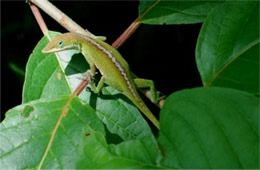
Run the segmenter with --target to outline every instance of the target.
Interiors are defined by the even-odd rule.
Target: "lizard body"
[[[108,44],[103,41],[96,39],[94,39],[78,33],[66,33],[64,34],[58,35],[53,38],[42,51],[44,53],[49,53],[62,51],[70,49],[76,49],[80,51],[84,56],[90,66],[91,74],[93,75],[95,74],[95,70],[97,67],[102,76],[96,88],[91,82],[93,89],[92,89],[95,93],[99,93],[102,88],[104,83],[109,85],[120,91],[132,101],[147,117],[159,129],[159,123],[152,113],[142,100],[137,91],[135,82],[133,78],[128,64],[116,49],[112,47]]]

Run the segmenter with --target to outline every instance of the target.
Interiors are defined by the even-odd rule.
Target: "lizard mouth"
[[[46,47],[43,49],[42,48],[42,53],[51,53],[58,52],[62,51],[69,50],[73,49],[80,50],[80,47],[76,45],[71,45],[73,46],[68,46],[61,48],[54,48],[48,49],[50,48]]]

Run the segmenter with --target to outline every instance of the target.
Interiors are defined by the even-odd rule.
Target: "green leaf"
[[[226,3],[215,8],[205,21],[201,30],[197,44],[196,51],[196,61],[204,86],[217,86],[230,87],[246,91],[252,93],[259,94],[259,41],[260,43],[259,34],[259,1],[231,1],[227,1]]]
[[[103,168],[155,168],[159,166],[157,161],[161,158],[161,154],[154,136],[147,136],[136,140],[132,140],[115,145],[114,144],[108,145],[105,138],[105,133],[103,125],[92,108],[87,104],[82,104],[78,98],[74,98],[68,105],[69,97],[64,97],[60,99],[53,100],[39,99],[16,107],[8,111],[6,115],[6,119],[0,124],[0,169],[25,169],[23,168],[33,169],[37,168],[44,169],[50,169]]]
[[[159,165],[157,165],[157,160],[159,160],[161,156],[160,152],[157,145],[156,141],[153,136],[147,136],[143,138],[136,140],[132,140],[122,143],[118,145],[107,145],[107,144],[103,135],[99,132],[95,132],[85,138],[85,142],[86,144],[84,148],[85,152],[84,158],[82,156],[81,166],[77,167],[81,169],[86,167],[91,169],[100,168],[137,168],[141,169],[146,168],[159,168]]]
[[[94,94],[91,96],[93,100],[89,102],[91,102],[92,107],[96,108],[97,114],[102,121],[106,124],[110,132],[117,134],[125,140],[143,138],[141,137],[147,136],[152,134],[151,130],[149,126],[136,107],[132,104],[130,100],[118,91],[111,87],[107,85],[102,91],[103,96],[98,97]]]
[[[157,145],[157,141],[155,140],[154,136],[147,136],[138,140],[126,141],[128,142],[121,143],[117,145],[111,145],[110,147],[110,151],[115,154],[121,157],[123,157],[127,159],[134,160],[147,164],[154,165],[158,164],[158,162],[157,162],[161,157],[162,156]]]
[[[40,51],[46,46],[49,41],[46,37],[43,37],[33,51],[26,66],[26,71],[25,82],[23,92],[23,103],[38,99],[54,99],[71,94],[84,78],[84,73],[89,67],[86,61],[82,55],[77,53],[75,50],[70,50],[61,52],[54,54],[44,54]],[[109,131],[118,135],[125,140],[140,138],[152,134],[151,130],[147,123],[144,119],[141,114],[132,103],[132,102],[117,91],[111,87],[107,86],[102,91],[102,95],[97,96],[88,90],[83,90],[79,97],[83,103],[89,103],[95,110],[100,119],[106,124]],[[57,32],[49,32],[51,38],[52,37],[58,34]]]
[[[12,169],[35,168],[40,167],[46,169],[55,169],[70,168],[75,169],[83,154],[85,153],[82,150],[86,144],[84,143],[84,139],[90,131],[98,131],[102,134],[104,134],[104,128],[101,122],[96,115],[94,110],[88,105],[83,105],[77,98],[72,100],[68,107],[69,107],[68,113],[64,111],[65,104],[68,100],[68,96],[63,98],[54,100],[37,100],[18,106],[8,111],[6,115],[6,119],[0,124],[0,169]],[[24,115],[25,111],[29,114]]]
[[[26,66],[26,72],[24,85],[23,90],[23,99],[22,103],[26,103],[33,100],[37,99],[46,98],[53,99],[64,95],[69,95],[71,92],[70,88],[66,82],[66,80],[57,60],[57,58],[50,55],[47,56],[41,52],[41,51],[49,41],[47,37],[43,37],[37,45],[30,56],[28,62]],[[51,38],[59,33],[54,32],[50,32]]]
[[[192,0],[186,1],[187,0],[181,1],[158,0],[142,0],[140,1],[139,10],[139,16],[144,15],[141,19],[142,24],[143,23],[150,24],[183,24],[198,23],[203,21],[211,10],[213,8],[217,5],[218,5],[224,2],[222,0],[216,1],[204,0],[200,0],[196,1]]]
[[[224,168],[234,168],[238,169],[243,168],[248,169],[252,168],[259,169],[259,98],[244,92],[226,88],[218,88],[200,88],[180,91],[168,97],[162,110],[160,119],[161,127],[159,141],[164,151],[164,158],[161,165],[174,168],[211,168],[215,169]]]

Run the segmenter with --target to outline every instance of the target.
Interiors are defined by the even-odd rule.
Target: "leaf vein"
[[[209,166],[210,167],[212,168],[212,165],[210,160],[209,159],[208,155],[207,155],[203,146],[204,146],[202,141],[201,138],[201,136],[200,138],[197,134],[196,136],[197,133],[195,129],[189,121],[182,115],[178,112],[175,111],[180,118],[182,118],[183,122],[185,122],[187,127],[189,127],[190,130],[194,132],[190,134],[193,134],[194,137],[197,138],[197,142],[199,145],[199,147],[203,154],[205,158],[206,159]],[[189,103],[196,106],[195,103],[189,101]]]

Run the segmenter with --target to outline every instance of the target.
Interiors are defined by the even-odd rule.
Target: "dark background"
[[[146,25],[142,24],[126,43],[118,49],[122,55],[128,62],[132,70],[140,77],[154,80],[156,85],[157,89],[167,95],[182,89],[201,86],[201,82],[195,61],[195,50],[197,38],[200,30],[201,24],[174,25]],[[5,1],[1,3],[1,116],[2,120],[6,111],[22,103],[22,88],[24,80],[23,72],[30,54],[43,35],[33,16],[29,6],[24,2],[11,2]],[[130,1],[126,2],[120,1],[113,1],[107,2],[103,1],[86,1],[64,2],[54,1],[53,4],[55,5],[84,28],[86,28],[95,35],[103,35],[107,37],[107,43],[112,44],[121,34],[138,16],[138,1]],[[44,13],[41,11],[44,19],[49,29],[61,32],[66,32],[66,30]]]

